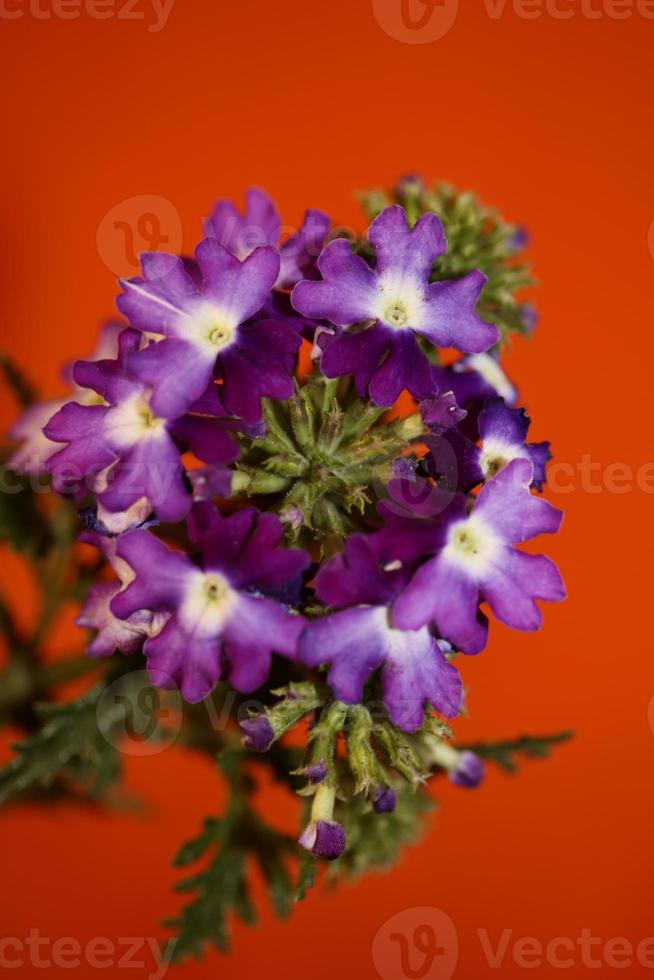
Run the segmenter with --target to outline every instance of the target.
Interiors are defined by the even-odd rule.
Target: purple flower
[[[9,433],[10,438],[20,442],[22,446],[9,458],[9,466],[16,471],[33,475],[39,475],[47,472],[46,462],[59,447],[43,434],[44,427],[52,416],[57,412],[70,400],[82,405],[90,405],[97,401],[97,396],[94,392],[75,383],[71,369],[67,368],[64,374],[66,380],[70,382],[73,390],[68,398],[36,403],[29,406],[15,423]],[[97,345],[90,357],[93,361],[109,357],[115,357],[118,350],[118,337],[124,326],[110,321],[102,327]]]
[[[238,691],[252,691],[262,685],[268,676],[273,652],[295,659],[298,637],[306,622],[263,594],[266,589],[276,589],[299,574],[310,562],[305,552],[277,548],[284,529],[275,515],[258,513],[255,509],[244,509],[224,519],[208,501],[194,506],[190,521],[190,533],[201,554],[197,564],[184,554],[172,551],[148,531],[130,531],[119,538],[118,554],[135,571],[136,579],[112,601],[112,612],[123,619],[140,610],[169,613],[171,617],[161,633],[145,642],[144,650],[153,683],[165,686],[171,677],[189,702],[199,702],[211,692],[218,680],[226,676]]]
[[[487,277],[475,270],[459,280],[428,283],[434,260],[446,252],[445,236],[439,219],[432,212],[422,216],[413,229],[409,229],[403,208],[395,205],[385,209],[370,226],[368,238],[376,253],[376,264],[373,270],[362,257],[354,254],[350,244],[344,239],[335,240],[326,247],[317,263],[323,281],[298,283],[292,294],[293,305],[303,315],[314,318],[325,318],[345,330],[356,324],[365,324],[365,329],[338,334],[325,348],[321,362],[322,371],[330,378],[353,373],[358,393],[363,397],[369,389],[372,399],[379,405],[391,405],[405,387],[419,400],[434,394],[430,363],[417,344],[416,332],[434,345],[472,352],[485,351],[499,339],[497,328],[481,320],[474,311]]]
[[[195,252],[201,281],[199,286],[181,259],[167,254],[147,253],[141,256],[143,276],[122,282],[123,291],[116,304],[134,327],[148,334],[162,334],[165,338],[131,354],[128,367],[135,377],[153,388],[151,402],[154,413],[169,418],[182,416],[205,391],[215,376],[222,380],[221,399],[227,411],[251,424],[261,418],[261,397],[285,400],[293,393],[292,373],[302,338],[289,324],[272,319],[252,320],[264,304],[279,273],[280,257],[273,247],[258,247],[241,261],[212,238],[202,241]]]
[[[227,432],[232,424],[222,419],[188,415],[182,418],[161,417],[155,413],[147,385],[129,376],[126,365],[138,347],[141,337],[137,331],[127,329],[121,335],[119,357],[115,360],[75,363],[74,372],[75,382],[96,393],[96,405],[84,405],[70,401],[51,418],[44,430],[48,440],[68,445],[48,459],[47,466],[56,489],[65,493],[83,491],[83,484],[94,487],[101,510],[121,515],[133,508],[135,512],[129,515],[129,523],[141,522],[153,508],[163,521],[177,521],[188,513],[192,500],[186,481],[179,448],[190,449],[204,462],[223,465],[236,459],[240,450]],[[207,397],[200,408],[211,402],[217,412],[223,411],[218,398]]]
[[[84,531],[79,540],[96,548],[103,554],[118,577],[116,581],[95,583],[90,589],[80,614],[75,621],[76,625],[96,631],[96,635],[87,648],[88,655],[92,657],[109,657],[116,651],[126,654],[132,654],[140,648],[147,637],[155,634],[163,627],[167,616],[141,610],[135,612],[126,619],[118,619],[111,610],[111,600],[134,579],[133,571],[117,554],[116,539],[91,531]]]
[[[373,801],[373,808],[375,812],[379,814],[386,813],[391,813],[395,811],[397,802],[396,794],[390,787],[378,786]]]
[[[561,524],[562,512],[528,491],[533,479],[533,465],[528,459],[520,458],[513,460],[482,488],[470,513],[466,512],[465,498],[458,494],[439,520],[443,533],[442,547],[420,568],[394,604],[394,619],[398,629],[417,629],[432,621],[442,636],[466,653],[478,653],[486,645],[487,621],[479,609],[480,601],[486,601],[496,617],[507,625],[523,630],[534,630],[540,627],[543,617],[534,599],[558,601],[565,597],[565,589],[556,566],[545,556],[527,554],[512,546],[542,533],[555,533]],[[413,537],[419,547],[418,534]]]
[[[328,773],[328,769],[324,761],[321,758],[319,761],[305,766],[301,774],[310,781],[311,785],[315,786],[321,783],[326,777]]]
[[[454,784],[464,788],[475,788],[479,786],[484,779],[485,771],[484,765],[480,758],[472,752],[468,751],[464,751],[459,754],[459,759],[456,767],[450,770],[449,777]]]
[[[447,661],[441,647],[423,624],[418,629],[397,627],[391,609],[393,602],[407,584],[411,568],[398,561],[381,564],[375,542],[361,535],[354,535],[347,542],[344,552],[333,557],[321,569],[316,580],[316,591],[320,601],[340,611],[310,623],[300,640],[300,657],[311,667],[330,663],[329,683],[336,697],[347,703],[360,703],[364,685],[375,670],[381,668],[382,696],[393,722],[406,731],[416,731],[423,722],[425,701],[431,704],[447,718],[455,717],[461,709],[463,696],[461,680],[455,667]]]
[[[433,763],[446,771],[451,782],[458,786],[465,788],[475,788],[481,784],[485,775],[484,763],[476,754],[468,750],[462,751],[457,749],[449,743],[442,741],[438,741],[431,746],[431,758]]]
[[[439,436],[438,440],[426,437],[425,442],[430,450],[426,463],[429,473],[436,478],[446,481],[447,486],[465,491],[494,476],[513,459],[522,458],[529,460],[534,468],[533,486],[541,491],[546,479],[546,466],[551,456],[549,442],[527,443],[526,439],[531,422],[524,409],[510,408],[500,397],[486,400],[478,418],[478,428],[482,445],[478,446],[455,428],[445,431],[438,425],[429,424],[431,419],[440,420],[434,411],[423,412],[423,420]]]
[[[245,719],[240,722],[240,726],[245,734],[241,742],[245,748],[258,752],[266,752],[270,747],[275,739],[275,734],[274,730],[265,714],[264,713]]]
[[[330,218],[322,212],[310,209],[306,211],[302,225],[296,234],[288,238],[280,245],[281,221],[271,198],[263,191],[255,187],[246,191],[246,209],[241,215],[230,201],[222,200],[215,204],[211,218],[205,222],[205,233],[208,238],[214,238],[231,253],[241,259],[246,258],[256,247],[271,246],[279,248],[280,258],[280,271],[274,286],[281,289],[289,289],[302,279],[316,278],[316,261],[325,243],[330,228]]]
[[[315,855],[330,861],[338,859],[345,850],[346,841],[344,829],[338,822],[319,820],[308,825],[299,840],[301,846]]]

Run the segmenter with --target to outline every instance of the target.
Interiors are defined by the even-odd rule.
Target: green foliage
[[[39,704],[35,708],[44,726],[32,737],[18,742],[13,746],[17,754],[0,772],[0,803],[5,803],[23,794],[50,788],[58,779],[70,784],[81,784],[95,797],[100,796],[120,774],[120,754],[109,736],[112,728],[122,715],[112,715],[112,706],[105,701],[104,715],[98,716],[100,702],[105,688],[104,684],[98,684],[79,699],[65,704]],[[122,713],[122,708],[113,705],[113,711]]]
[[[306,891],[311,882],[310,874],[304,868],[298,886],[294,886],[288,868],[288,859],[297,849],[297,842],[263,823],[251,807],[250,796],[254,787],[243,767],[244,754],[239,749],[226,749],[218,757],[220,768],[228,781],[229,801],[223,818],[208,818],[199,836],[183,845],[174,862],[177,867],[187,867],[203,858],[208,858],[205,868],[183,880],[175,886],[179,893],[194,893],[194,897],[182,910],[179,916],[166,922],[167,927],[175,930],[178,936],[173,957],[177,962],[189,956],[201,958],[207,943],[225,952],[230,944],[230,917],[234,916],[250,926],[256,921],[256,913],[250,895],[248,880],[249,860],[254,860],[258,865],[266,882],[272,906],[278,916],[283,917],[289,914],[298,893]]]
[[[0,539],[15,551],[24,553],[30,558],[39,558],[46,554],[53,541],[51,522],[40,506],[39,496],[29,488],[29,478],[5,471],[2,477],[4,485],[0,494]]]
[[[515,242],[518,226],[507,223],[496,210],[486,207],[471,192],[462,192],[442,182],[430,188],[417,179],[404,179],[390,196],[379,190],[361,193],[360,198],[367,215],[371,220],[390,203],[400,203],[405,207],[410,224],[414,224],[423,213],[435,212],[443,222],[448,244],[448,252],[435,263],[431,279],[435,281],[461,278],[474,269],[480,269],[488,278],[477,309],[482,318],[497,325],[504,342],[511,333],[527,334],[529,330],[529,313],[518,293],[534,284],[530,268],[519,259]]]
[[[345,806],[340,807],[336,815],[345,828],[347,843],[347,848],[341,859],[331,867],[330,876],[344,875],[351,878],[373,871],[384,870],[397,862],[402,848],[417,843],[423,831],[424,818],[434,805],[422,789],[415,791],[405,784],[397,782],[394,786],[397,797],[397,806],[393,813],[377,814],[363,796],[357,796]]]
[[[574,737],[574,732],[567,731],[551,735],[539,736],[525,735],[514,740],[483,743],[471,745],[456,745],[459,749],[472,751],[488,761],[494,763],[504,770],[510,773],[515,773],[518,768],[518,762],[520,757],[539,759],[545,759],[549,757],[553,748],[568,741]]]

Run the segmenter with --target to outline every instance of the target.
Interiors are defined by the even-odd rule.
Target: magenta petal
[[[339,336],[330,342],[323,352],[320,364],[322,372],[329,378],[350,374],[354,375],[356,390],[360,397],[365,397],[371,380],[381,361],[391,345],[393,340],[390,330],[380,323],[362,331]]]
[[[224,634],[226,654],[231,666],[229,680],[239,691],[252,691],[263,684],[269,674],[272,652],[277,653],[295,660],[299,636],[307,624],[302,617],[287,612],[282,606],[270,599],[241,593],[238,600],[238,606],[225,625]]]
[[[143,276],[119,281],[124,292],[115,300],[119,310],[129,321],[132,326],[145,332],[166,334],[178,327],[180,320],[184,319],[191,303],[197,295],[197,288],[186,271],[182,259],[175,256],[158,253],[146,253],[141,256]]]
[[[83,491],[93,477],[112,463],[116,458],[116,454],[107,444],[103,434],[103,424],[109,408],[102,406],[82,406],[74,402],[68,402],[52,417],[43,430],[45,437],[53,442],[68,442],[68,446],[48,458],[45,468],[51,473],[55,489],[62,493]]]
[[[432,283],[427,290],[425,322],[415,329],[437,346],[442,347],[453,347],[461,351],[477,353],[486,351],[500,339],[497,327],[482,320],[474,311],[486,279],[482,272],[475,270],[459,280]]]
[[[312,279],[317,277],[317,260],[324,246],[329,230],[331,222],[327,215],[320,211],[309,209],[306,213],[302,226],[299,230],[297,235],[291,237],[281,246],[281,266],[279,278],[277,284],[279,288],[291,288],[302,279]]]
[[[241,323],[253,316],[263,305],[279,274],[280,260],[277,249],[269,247],[259,247],[242,260],[232,255],[214,239],[209,238],[202,241],[196,249],[196,257],[203,277],[202,294],[215,301]]]
[[[187,576],[194,568],[189,558],[181,553],[173,552],[162,542],[148,531],[134,530],[119,536],[116,554],[127,563],[136,575],[135,580],[112,601],[111,608],[115,615],[125,619],[138,610],[147,609],[155,611],[173,611],[181,600]]]
[[[150,679],[154,685],[166,689],[179,688],[184,699],[190,703],[197,703],[209,695],[221,677],[220,640],[215,637],[206,637],[190,636],[180,628],[176,620],[172,618],[158,635],[146,641],[144,648]]]
[[[420,350],[412,331],[400,331],[392,337],[392,344],[388,356],[374,374],[370,386],[370,396],[377,405],[390,406],[395,402],[405,388],[418,400],[428,397],[433,391],[433,383],[431,375],[431,367],[428,360]]]
[[[137,351],[129,356],[127,361],[129,372],[143,383],[153,387],[153,392],[150,401],[153,411],[160,418],[177,419],[188,411],[192,404],[204,394],[212,379],[216,357],[214,353],[177,337],[173,337],[151,343],[141,351]]]
[[[135,613],[128,622],[118,618],[111,612],[110,603],[122,588],[120,582],[100,582],[90,588],[85,602],[75,622],[77,626],[95,630],[96,634],[86,649],[90,657],[108,657],[118,651],[124,654],[131,654],[138,650],[145,638],[152,618],[149,613]]]
[[[231,427],[222,420],[188,415],[168,425],[169,432],[203,462],[217,466],[228,464],[237,459],[240,453],[239,446],[231,436]]]
[[[483,486],[473,511],[493,528],[494,532],[505,541],[512,544],[527,540],[541,533],[557,533],[563,517],[562,512],[541,498],[533,495],[529,489],[533,479],[533,465],[528,459],[519,458],[512,461]]]
[[[390,631],[389,650],[382,671],[382,684],[383,696],[393,722],[405,731],[414,732],[422,725],[424,718],[424,703],[428,702],[446,718],[454,718],[460,713],[463,703],[463,685],[458,671],[454,665],[447,662],[439,646],[427,629],[423,628],[419,631]]]
[[[363,258],[354,254],[350,245],[345,239],[337,239],[328,244],[318,260],[318,268],[323,277],[322,281],[316,282],[305,280],[296,285],[292,294],[292,304],[302,315],[314,318],[326,318],[336,325],[347,326],[374,318],[375,304],[377,297],[376,275]]]
[[[394,273],[413,277],[423,281],[428,279],[435,259],[443,255],[447,249],[445,236],[441,220],[433,213],[424,214],[412,229],[409,229],[404,209],[397,204],[386,208],[371,224],[368,234],[368,239],[375,249],[377,258],[376,269],[377,274],[392,269]]]
[[[507,625],[517,629],[531,631],[541,627],[542,615],[534,600],[537,598],[550,601],[559,601],[565,598],[565,587],[555,564],[547,556],[525,554],[514,548],[508,547],[503,549],[500,555],[481,581],[482,592],[495,616]]]
[[[356,703],[361,700],[363,687],[373,670],[380,666],[386,656],[387,611],[385,607],[371,607],[359,606],[313,621],[302,636],[300,643],[300,657],[309,666],[316,667],[324,663],[330,663],[329,683],[337,698],[348,703]]]
[[[394,625],[400,629],[416,629],[433,620],[441,636],[466,653],[473,654],[479,653],[485,646],[487,638],[487,622],[478,609],[480,597],[477,584],[455,565],[445,560],[439,555],[420,567],[407,587],[396,602],[393,611]]]

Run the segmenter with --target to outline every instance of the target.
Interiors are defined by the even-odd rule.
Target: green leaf
[[[176,962],[191,956],[200,958],[207,943],[224,952],[230,947],[230,917],[234,915],[249,926],[256,922],[256,912],[251,900],[248,883],[249,858],[253,858],[262,870],[276,915],[283,917],[289,913],[293,905],[294,891],[286,864],[289,856],[298,848],[295,841],[263,823],[251,807],[250,798],[254,783],[244,767],[246,755],[242,749],[235,747],[223,750],[218,757],[219,768],[227,780],[230,793],[227,808],[223,818],[207,818],[199,835],[182,846],[174,862],[176,866],[187,866],[204,858],[206,863],[203,869],[184,879],[175,886],[176,892],[194,895],[177,917],[164,923],[178,934],[173,956]]]
[[[550,756],[552,748],[568,741],[575,736],[571,730],[551,735],[537,736],[525,735],[517,739],[496,742],[480,743],[472,745],[456,745],[458,749],[471,751],[510,773],[517,772],[518,762],[520,756],[531,758],[544,759]]]
[[[297,901],[305,900],[308,890],[314,887],[316,881],[317,871],[317,860],[308,852],[304,851],[300,857],[299,872],[299,878],[295,897]]]
[[[120,773],[120,754],[114,744],[103,732],[108,732],[113,721],[108,708],[101,728],[98,717],[98,705],[105,688],[104,684],[98,684],[76,701],[63,704],[39,704],[35,709],[44,722],[42,729],[35,735],[14,745],[17,755],[0,772],[0,803],[7,802],[27,792],[50,788],[59,777],[85,785],[93,796],[100,796]]]

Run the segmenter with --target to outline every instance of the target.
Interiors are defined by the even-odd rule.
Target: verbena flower
[[[436,478],[446,477],[448,484],[466,492],[496,474],[513,459],[524,458],[532,463],[534,470],[532,485],[541,491],[546,480],[546,466],[551,456],[549,442],[527,443],[526,439],[531,422],[524,409],[512,409],[500,398],[486,399],[476,422],[481,445],[472,442],[456,425],[448,428],[443,427],[444,410],[439,410],[439,400],[435,399],[421,406],[423,419],[431,431],[440,437],[435,440],[428,437],[425,441],[430,451],[425,463],[429,471]]]
[[[500,335],[529,329],[529,306],[514,294],[530,281],[515,255],[524,238],[469,197],[444,189],[435,196],[416,178],[405,178],[396,192],[404,208],[370,195],[368,242],[327,241],[331,222],[322,212],[308,210],[297,233],[285,239],[277,209],[263,190],[249,189],[242,214],[227,200],[216,203],[193,259],[146,252],[140,277],[122,281],[118,306],[130,324],[103,337],[104,350],[74,365],[69,399],[31,408],[13,429],[22,444],[10,462],[27,472],[49,471],[55,489],[81,502],[82,541],[100,551],[114,575],[91,585],[76,623],[94,632],[87,651],[93,657],[143,653],[153,685],[176,688],[192,704],[209,696],[220,681],[243,693],[257,691],[258,711],[229,710],[242,729],[241,747],[227,734],[223,770],[244,814],[251,781],[236,772],[243,751],[264,753],[304,784],[298,791],[311,802],[299,844],[314,856],[342,862],[355,873],[410,839],[424,805],[417,790],[436,769],[468,789],[481,783],[485,769],[478,754],[456,748],[449,722],[463,711],[464,691],[455,656],[481,652],[488,638],[487,609],[511,628],[534,630],[542,623],[538,601],[564,598],[562,578],[547,556],[520,551],[520,543],[558,530],[562,514],[534,492],[544,486],[550,443],[527,443],[530,422],[500,364]],[[273,881],[286,881],[286,867],[271,865],[271,836],[246,819],[232,822],[239,856],[248,833],[255,831]],[[405,389],[415,398],[414,412],[398,420],[385,412]],[[302,341],[313,362],[306,374],[298,369]],[[429,209],[441,201],[451,248],[439,217]],[[446,346],[464,354],[447,365]],[[285,863],[289,838],[283,837],[278,852]],[[190,712],[185,720],[192,727],[203,712]]]
[[[154,413],[167,417],[182,416],[205,391],[214,378],[221,379],[221,399],[227,411],[251,424],[261,418],[260,398],[288,399],[293,391],[291,376],[301,338],[287,323],[272,319],[253,319],[263,306],[280,272],[280,255],[274,247],[259,247],[240,260],[211,237],[200,242],[195,254],[200,278],[199,283],[182,260],[172,255],[148,253],[141,256],[142,276],[120,282],[124,291],[116,303],[133,327],[147,334],[164,335],[162,340],[150,342],[143,350],[134,351],[128,363],[131,374],[153,388],[151,402]]]
[[[329,378],[353,373],[359,395],[368,393],[378,405],[391,405],[405,387],[416,398],[429,397],[433,390],[430,363],[419,347],[416,333],[437,347],[450,347],[469,352],[483,352],[497,342],[499,335],[496,327],[481,320],[474,311],[486,278],[482,273],[474,271],[458,280],[429,283],[433,262],[446,252],[445,236],[439,219],[433,213],[422,216],[413,228],[409,229],[403,208],[396,205],[385,209],[370,226],[368,238],[375,252],[376,262],[374,269],[343,239],[332,241],[317,260],[322,279],[318,282],[301,281],[293,290],[292,299],[295,308],[305,316],[326,319],[345,331],[326,344],[320,366]],[[363,329],[349,330],[355,325],[362,325]]]
[[[225,248],[240,259],[246,258],[256,247],[267,246],[279,247],[280,256],[280,271],[274,286],[285,289],[290,288],[302,279],[316,278],[316,260],[325,243],[330,227],[330,218],[321,211],[310,209],[306,211],[302,224],[297,233],[281,242],[281,219],[271,198],[263,191],[255,187],[246,191],[246,208],[241,214],[229,200],[220,200],[215,204],[210,218],[205,221],[205,233],[207,237],[214,238]]]
[[[8,436],[21,444],[9,459],[9,466],[16,471],[37,476],[47,472],[46,465],[47,461],[58,448],[45,434],[43,430],[50,418],[70,400],[82,405],[91,405],[97,402],[99,396],[92,390],[78,385],[73,376],[72,368],[68,367],[64,373],[65,380],[71,385],[72,391],[68,397],[44,402],[37,402],[29,406],[11,428]],[[88,360],[97,360],[115,357],[118,351],[118,338],[124,326],[110,321],[101,328],[98,344]]]
[[[381,562],[373,541],[358,534],[347,541],[344,551],[330,559],[319,572],[315,586],[318,597],[323,603],[339,611],[310,623],[302,637],[300,647],[302,660],[313,668],[326,662],[330,664],[329,683],[336,697],[348,703],[361,702],[365,684],[374,672],[381,667],[382,696],[394,723],[405,731],[416,731],[423,722],[425,701],[449,719],[461,711],[463,694],[461,681],[456,667],[447,661],[439,643],[422,623],[419,628],[400,629],[394,620],[393,603],[407,585],[411,569],[396,561]]]
[[[308,564],[308,557],[302,551],[277,548],[283,532],[281,523],[273,514],[261,514],[251,508],[223,518],[210,503],[195,506],[190,529],[199,552],[199,562],[171,549],[148,531],[135,530],[122,535],[116,552],[135,572],[135,580],[111,602],[112,613],[125,619],[139,610],[170,614],[170,619],[158,635],[145,641],[144,652],[153,681],[168,687],[172,678],[188,701],[196,702],[207,696],[221,678],[226,677],[238,691],[253,691],[267,680],[273,652],[293,659],[296,655],[297,641],[306,621],[266,595],[299,576]]]
[[[487,602],[494,615],[507,625],[524,631],[540,628],[543,617],[535,599],[558,601],[566,596],[559,572],[553,562],[545,556],[525,553],[513,546],[543,533],[555,533],[559,528],[563,514],[550,504],[530,493],[534,472],[532,462],[523,458],[516,458],[484,485],[468,514],[464,496],[456,495],[450,507],[435,522],[431,541],[425,539],[425,552],[436,551],[435,555],[420,567],[395,603],[393,616],[400,629],[418,629],[432,622],[441,635],[466,653],[477,653],[485,647],[487,638],[487,619],[479,608],[482,601]],[[417,548],[422,551],[417,534],[413,539]]]
[[[95,635],[87,647],[87,654],[94,657],[108,657],[116,652],[131,654],[139,650],[147,637],[154,635],[162,628],[168,615],[144,610],[136,610],[126,618],[119,618],[111,611],[111,602],[134,578],[134,573],[128,564],[117,555],[117,538],[91,531],[85,531],[80,536],[80,541],[96,548],[102,553],[117,576],[116,580],[96,583],[90,589],[79,615],[75,621],[76,625],[95,631]]]
[[[239,449],[230,436],[225,420],[202,415],[160,416],[155,413],[149,388],[130,374],[128,368],[131,355],[138,350],[141,338],[137,331],[128,329],[121,333],[119,357],[115,360],[75,363],[74,374],[77,383],[100,396],[98,405],[81,405],[76,402],[68,402],[47,423],[44,432],[53,443],[67,443],[65,448],[49,457],[46,465],[53,478],[54,487],[64,493],[95,488],[99,504],[110,513],[123,513],[144,500],[144,512],[154,509],[163,521],[178,521],[188,513],[192,500],[180,452],[190,449],[204,462],[224,465],[238,457]],[[196,404],[203,411],[210,405],[217,412],[224,411],[216,397]]]

